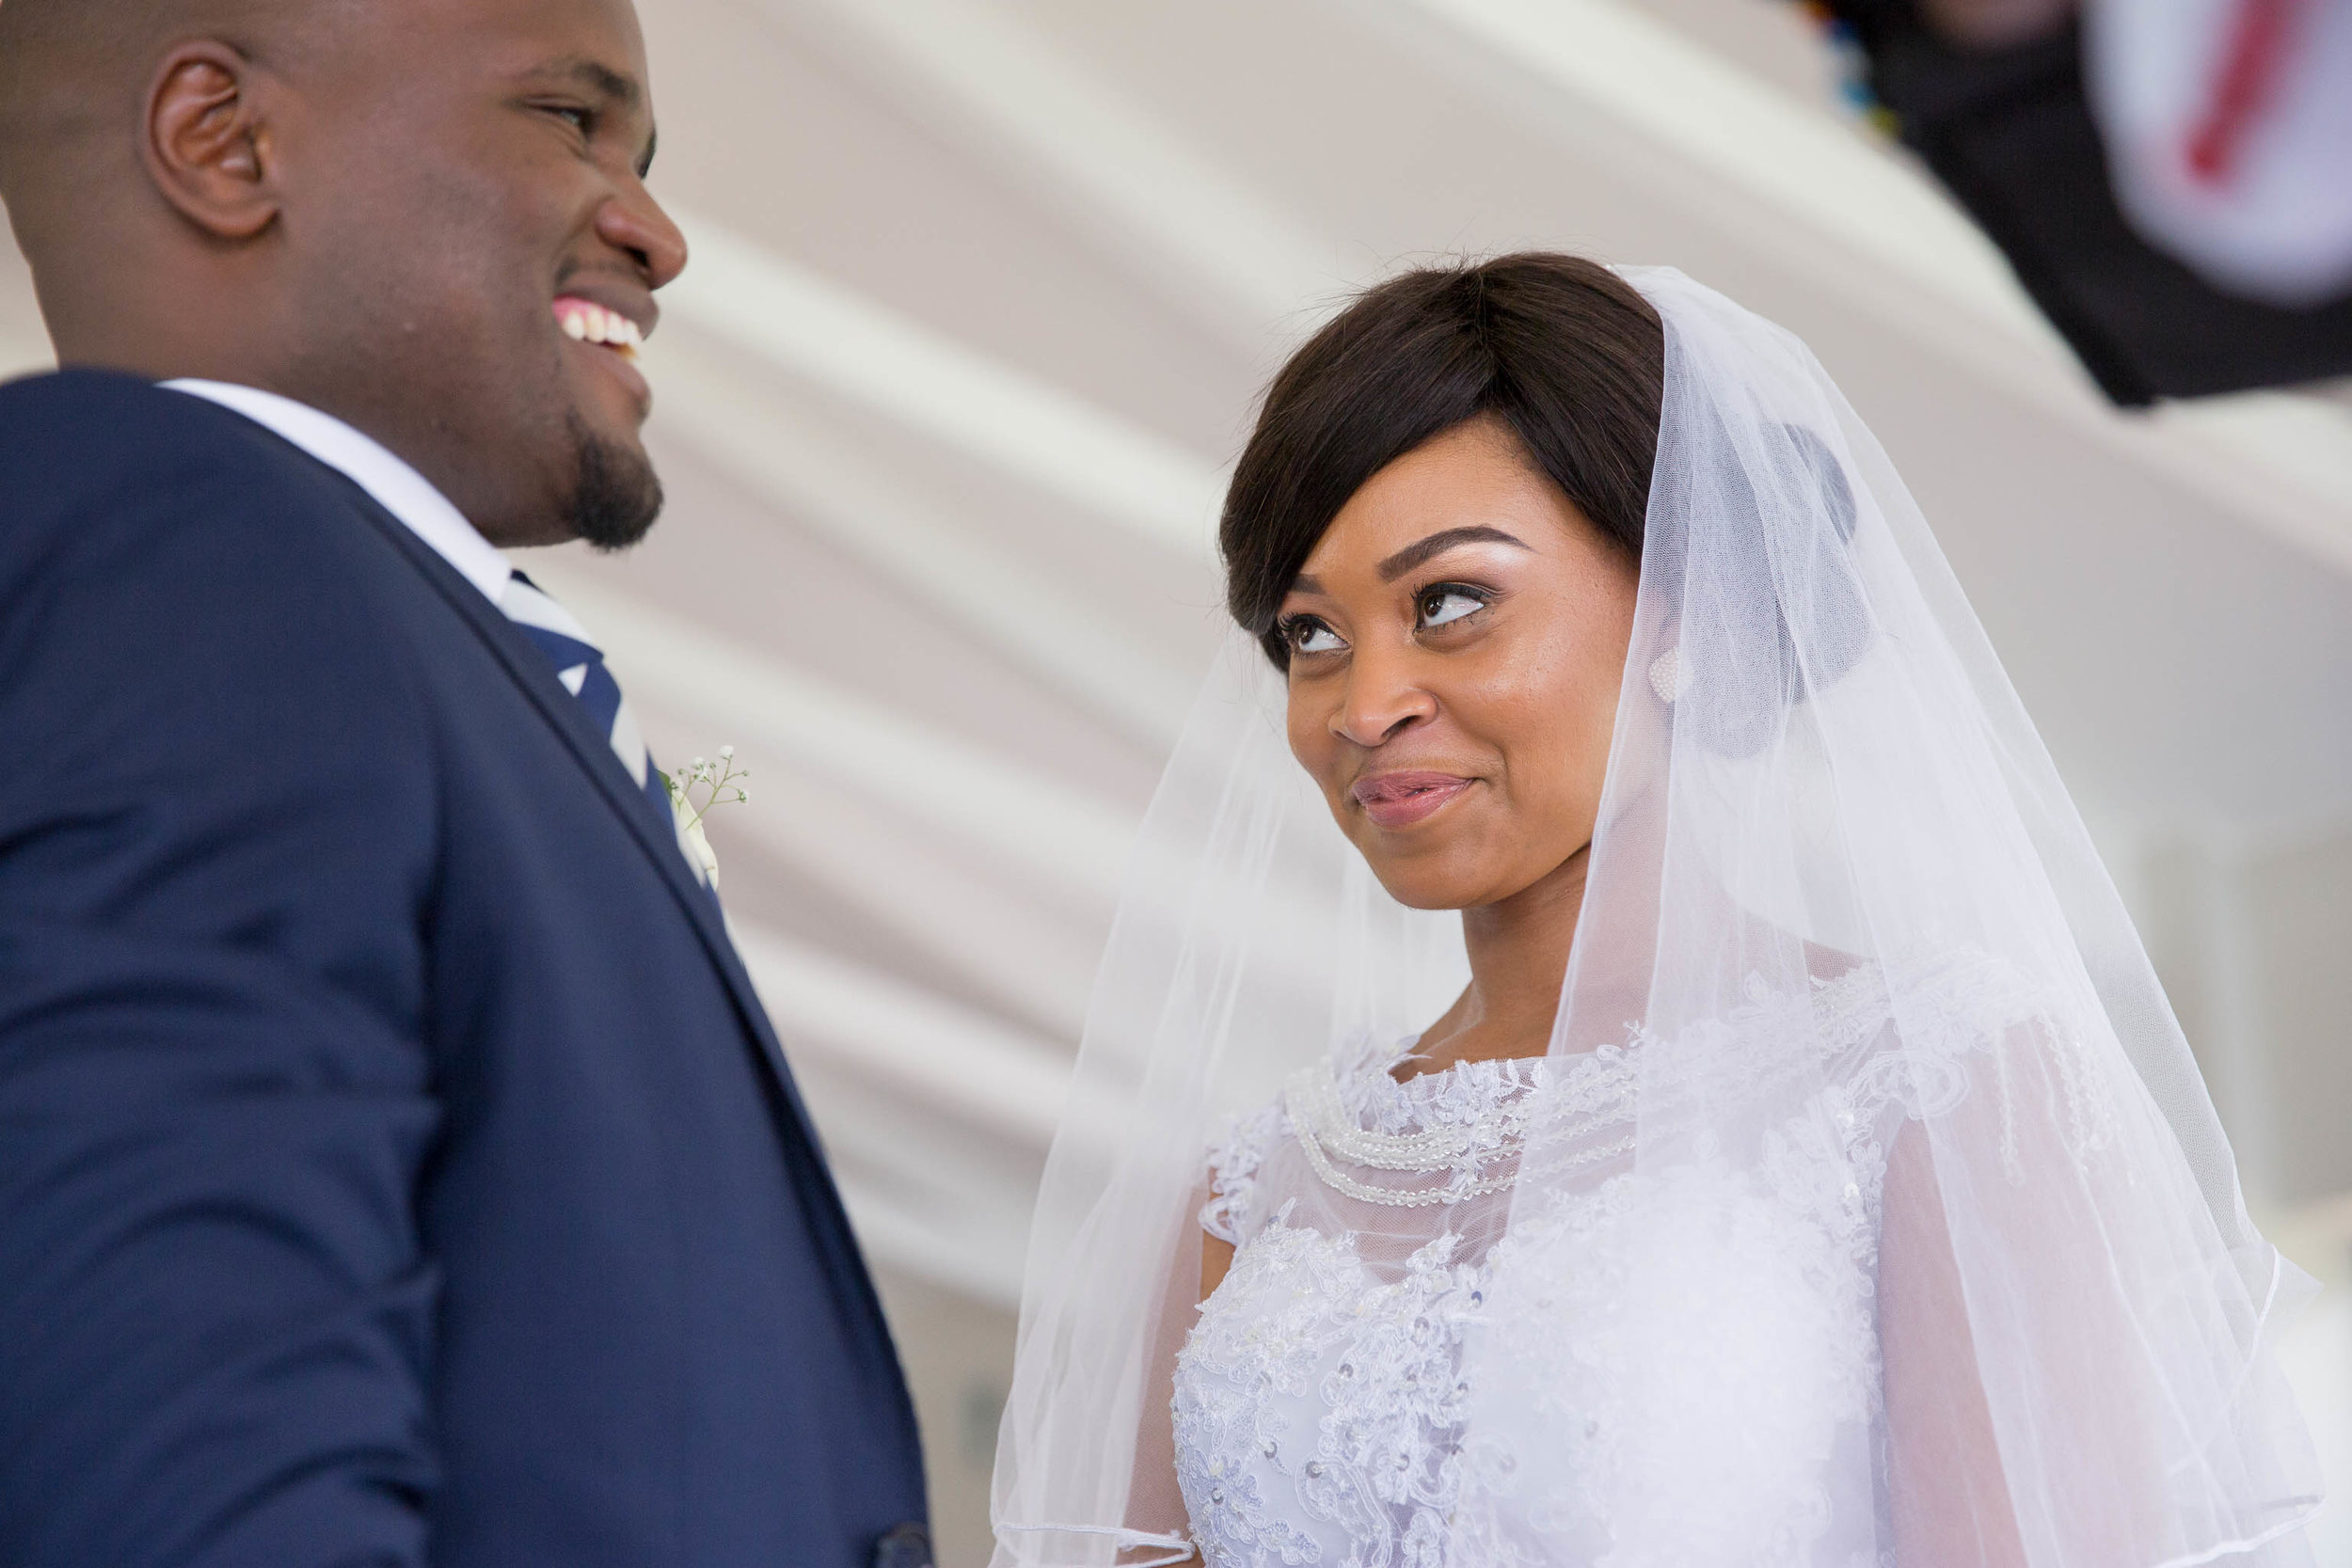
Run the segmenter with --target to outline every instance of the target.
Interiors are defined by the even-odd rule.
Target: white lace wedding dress
[[[2300,1528],[2323,1489],[2309,1437],[2271,1351],[2308,1287],[2252,1225],[2198,1066],[2066,789],[1901,478],[1815,359],[1791,335],[1674,272],[1629,272],[1664,328],[1663,381],[1635,609],[1580,911],[1545,1057],[1397,1077],[1400,1037],[1426,1026],[1472,976],[1462,917],[1392,899],[1290,748],[1291,683],[1241,627],[1193,709],[1136,841],[1032,1228],[1018,1352],[992,1494],[996,1568],[1881,1568],[1965,1560],[2034,1568],[2309,1568]],[[1200,1301],[1202,1227],[1236,1248],[1217,1291]],[[1581,703],[1494,742],[1585,733]]]
[[[1631,1126],[1634,1053],[1612,1049],[1568,1061],[1478,1061],[1397,1082],[1393,1054],[1303,1074],[1214,1155],[1203,1227],[1238,1250],[1177,1359],[1173,1405],[1177,1470],[1196,1544],[1209,1568],[1319,1563],[1335,1568],[1486,1568],[1533,1560],[1511,1549],[1514,1509],[1543,1510],[1542,1533],[1583,1542],[1594,1565],[1876,1564],[1882,1509],[1832,1506],[1825,1477],[1857,1472],[1850,1445],[1876,1441],[1881,1399],[1873,1279],[1881,1194],[1898,1083],[1917,1075],[1853,1070],[1765,1134],[1760,1160],[1692,1163],[1660,1176],[1607,1167],[1612,1126]],[[1361,1235],[1295,1224],[1295,1200],[1265,1212],[1259,1180],[1276,1162],[1302,1160],[1327,1183],[1356,1187],[1343,1164],[1398,1170],[1435,1148],[1453,1155],[1449,1196],[1474,1200],[1500,1186],[1487,1172],[1538,1104],[1590,1126],[1597,1179],[1481,1256],[1457,1227],[1386,1262],[1366,1256]],[[1759,1002],[1738,1033],[1760,1077],[1796,1053],[1885,1056],[1886,990],[1863,973],[1793,1003]],[[1457,1437],[1472,1389],[1465,1345],[1500,1318],[1539,1326],[1476,1366],[1508,1369],[1546,1393],[1536,1426],[1557,1441],[1543,1453],[1464,1452]],[[1533,1245],[1547,1261],[1534,1272],[1518,1265]],[[1832,1539],[1834,1518],[1856,1538]]]

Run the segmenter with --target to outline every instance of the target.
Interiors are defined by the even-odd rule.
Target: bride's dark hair
[[[1659,315],[1633,287],[1595,261],[1560,254],[1523,251],[1483,261],[1411,270],[1366,291],[1304,345],[1274,378],[1229,491],[1219,528],[1231,615],[1260,641],[1278,667],[1287,667],[1288,651],[1274,623],[1281,601],[1337,512],[1378,470],[1448,430],[1484,416],[1504,420],[1538,467],[1598,529],[1638,561],[1660,427],[1664,350]]]

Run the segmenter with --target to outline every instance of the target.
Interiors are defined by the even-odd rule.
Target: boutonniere
[[[660,774],[670,799],[680,842],[708,885],[716,892],[719,882],[717,859],[702,827],[707,814],[717,805],[745,802],[749,799],[742,783],[750,777],[748,769],[736,767],[732,745],[721,747],[716,762],[697,756],[680,774]]]

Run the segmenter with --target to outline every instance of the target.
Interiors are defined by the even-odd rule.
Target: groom
[[[914,1420],[884,1323],[791,1078],[707,892],[681,853],[658,782],[593,635],[508,568],[502,546],[642,537],[661,499],[638,432],[649,402],[632,350],[686,250],[643,183],[655,142],[641,37],[628,0],[0,0],[0,187],[66,372],[0,388],[0,1562],[10,1568],[559,1564],[565,1568],[915,1568],[929,1560]]]

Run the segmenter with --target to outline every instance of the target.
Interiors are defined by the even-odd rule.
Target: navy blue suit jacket
[[[868,1568],[884,1535],[925,1515],[914,1422],[884,1323],[788,1071],[711,901],[546,658],[462,578],[342,476],[226,409],[120,376],[78,372],[0,388],[0,1563],[9,1568],[375,1564]]]

